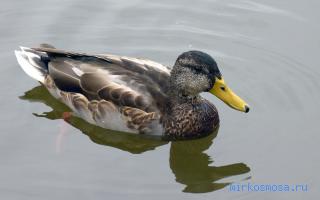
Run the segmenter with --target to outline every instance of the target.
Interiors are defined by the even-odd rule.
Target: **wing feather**
[[[140,133],[149,133],[152,129],[152,122],[156,122],[159,120],[159,116],[154,112],[149,112],[149,113],[139,109],[130,107],[123,107],[121,111],[121,113],[123,116],[126,122],[128,127],[134,129],[139,130]]]
[[[69,92],[77,92],[81,93],[91,100],[99,100],[103,99],[111,102],[119,106],[126,106],[139,109],[148,112],[161,111],[167,99],[166,93],[170,71],[169,68],[155,62],[149,60],[105,54],[92,54],[80,53],[41,47],[43,48],[32,48],[36,51],[45,52],[50,57],[49,66],[49,73],[59,89]]]

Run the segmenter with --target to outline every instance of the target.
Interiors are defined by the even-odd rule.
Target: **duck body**
[[[219,118],[217,110],[214,105],[198,94],[203,91],[208,91],[213,87],[215,76],[221,75],[216,67],[205,67],[195,70],[189,66],[184,67],[187,58],[183,57],[177,60],[175,66],[184,65],[180,67],[173,67],[173,69],[149,60],[104,54],[88,54],[59,50],[50,45],[43,45],[37,48],[28,48],[24,47],[15,52],[18,61],[23,70],[30,76],[44,85],[53,96],[71,108],[75,115],[91,123],[104,128],[131,133],[156,135],[182,138],[199,137],[209,134],[219,125]],[[191,62],[198,60],[191,58]]]

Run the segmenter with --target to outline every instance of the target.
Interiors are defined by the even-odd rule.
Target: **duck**
[[[199,93],[208,92],[214,95],[232,108],[246,113],[250,112],[248,104],[238,96],[227,86],[215,60],[209,54],[195,50],[185,52],[178,56],[172,68],[148,59],[114,55],[110,54],[95,54],[76,52],[58,49],[48,44],[41,44],[40,46],[31,48],[27,47],[20,47],[20,50],[15,50],[16,59],[24,72],[44,86],[52,96],[66,105],[72,110],[72,115],[83,119],[89,123],[106,129],[137,134],[153,135],[176,139],[198,138],[208,135],[216,130],[220,122],[217,108]]]

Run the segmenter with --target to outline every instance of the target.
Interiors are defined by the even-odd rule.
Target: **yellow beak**
[[[249,112],[249,108],[248,104],[233,92],[225,83],[223,78],[219,79],[220,78],[216,78],[213,88],[209,91],[232,108],[243,112]]]

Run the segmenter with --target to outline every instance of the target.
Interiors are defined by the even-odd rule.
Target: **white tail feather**
[[[32,50],[31,49],[27,47],[20,46],[20,49],[24,52]]]
[[[27,74],[31,77],[43,83],[45,78],[45,74],[43,69],[36,63],[34,59],[36,59],[40,60],[40,59],[39,55],[34,54],[29,51],[26,50],[29,48],[21,47],[22,51],[17,50],[16,49],[15,54],[19,63],[21,67],[25,72]]]

